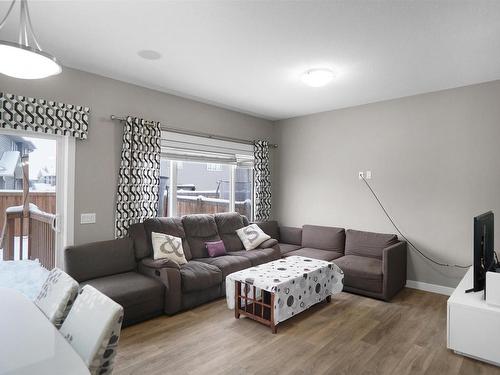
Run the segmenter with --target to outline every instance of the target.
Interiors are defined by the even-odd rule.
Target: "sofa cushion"
[[[273,248],[268,248],[264,249],[257,249],[248,251],[244,250],[236,252],[233,252],[229,255],[235,256],[239,256],[244,257],[250,260],[252,266],[255,266],[275,260],[280,259],[281,255],[280,252]]]
[[[382,259],[383,250],[388,247],[398,242],[397,236],[393,234],[388,234],[360,231],[350,229],[346,231],[346,238],[345,255],[356,255],[375,258]]]
[[[283,255],[286,257],[291,256],[300,256],[329,261],[343,256],[343,254],[338,252],[328,250],[324,250],[311,248],[302,248],[297,250],[289,252]]]
[[[181,265],[180,271],[182,283],[182,292],[191,292],[206,289],[222,283],[222,273],[220,269],[215,266],[205,263],[194,261],[190,261],[182,266]]]
[[[136,272],[127,272],[94,279],[83,282],[80,286],[87,285],[91,285],[121,305],[126,309],[128,306],[141,304],[146,301],[157,301],[158,310],[163,310],[164,292],[164,287],[161,282],[153,278],[145,276]]]
[[[192,257],[189,244],[186,238],[186,234],[183,226],[181,218],[162,217],[157,218],[149,218],[144,221],[144,227],[146,232],[148,243],[152,249],[151,237],[151,233],[153,232],[166,234],[171,236],[178,237],[182,239],[182,245],[184,253],[186,260],[192,259]]]
[[[335,251],[344,254],[345,236],[345,231],[343,228],[309,225],[304,225],[302,231],[302,247],[314,248],[317,249]]]
[[[260,244],[257,248],[258,249],[274,248],[279,249],[278,241],[276,239],[270,238]]]
[[[136,266],[133,241],[129,238],[95,242],[81,245],[67,247],[64,253],[65,267],[65,271],[78,282],[130,271],[134,270]]]
[[[248,268],[252,266],[251,261],[247,258],[241,256],[229,255],[213,258],[204,258],[196,259],[196,261],[201,262],[207,263],[215,266],[222,271],[222,276],[224,282],[226,276],[232,273]]]
[[[151,257],[153,252],[150,239],[150,236],[148,236],[145,228],[143,223],[137,223],[129,226],[128,231],[128,237],[132,239],[134,246],[134,250],[136,259],[140,260],[147,257]]]
[[[279,229],[279,241],[283,243],[291,244],[296,245],[302,247],[302,228],[290,227],[284,226],[280,226]]]
[[[283,243],[279,243],[280,250],[282,255],[286,254],[286,253],[300,249],[301,247],[300,245],[296,245]]]
[[[220,213],[213,215],[217,226],[218,233],[224,243],[227,252],[235,251],[239,251],[243,249],[243,245],[240,239],[236,233],[236,229],[237,230],[244,227],[244,223],[243,218],[239,213],[234,212],[230,212],[226,213]]]
[[[355,288],[375,292],[382,292],[382,261],[376,258],[351,255],[346,255],[333,261],[344,271],[344,285]]]
[[[276,221],[265,221],[261,222],[255,222],[262,230],[272,238],[278,240],[279,242],[280,238],[279,233],[278,222]]]
[[[182,218],[182,222],[188,243],[191,251],[192,259],[203,258],[208,258],[208,253],[205,246],[205,242],[221,240],[220,236],[219,236],[216,223],[213,215],[205,214],[194,214],[185,216]]]

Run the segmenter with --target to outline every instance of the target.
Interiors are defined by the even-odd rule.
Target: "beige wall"
[[[116,186],[121,147],[122,126],[118,122],[114,122],[109,119],[110,114],[144,116],[145,118],[159,121],[168,126],[245,139],[272,139],[272,126],[271,122],[236,112],[166,94],[88,73],[66,68],[61,75],[43,80],[19,80],[0,75],[0,91],[21,95],[49,99],[91,107],[89,139],[85,141],[77,141],[76,150],[75,225],[75,244],[114,238],[114,218]],[[79,215],[84,212],[95,212],[97,216],[97,224],[80,225]]]
[[[276,140],[280,145],[274,172],[275,215],[282,224],[299,226],[306,223],[329,225],[383,232],[395,232],[364,184],[357,177],[358,171],[372,170],[373,174],[372,185],[407,237],[432,256],[445,262],[470,263],[472,254],[472,217],[490,209],[500,215],[500,80],[488,83],[301,117],[277,122]],[[410,250],[408,279],[448,286],[455,286],[462,272],[434,266]],[[500,224],[496,223],[496,238],[500,239]]]
[[[116,181],[120,155],[122,126],[109,120],[109,114],[132,114],[160,121],[169,126],[247,139],[269,139],[280,144],[273,152],[273,216],[286,225],[299,225],[311,223],[387,232],[395,232],[357,175],[359,170],[371,170],[374,176],[372,185],[407,236],[431,255],[447,262],[470,263],[472,240],[472,216],[490,209],[500,213],[500,173],[498,169],[500,130],[500,81],[279,121],[273,127],[269,121],[136,86],[77,70],[67,69],[60,76],[38,81],[23,81],[0,76],[0,90],[21,95],[40,97],[89,106],[92,110],[89,141],[77,141],[75,203],[75,243],[113,238]],[[410,250],[408,279],[449,286],[455,286],[462,272],[435,267]],[[83,212],[97,212],[97,224],[79,225],[79,215]]]

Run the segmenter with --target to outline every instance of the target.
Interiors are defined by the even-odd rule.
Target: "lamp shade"
[[[0,41],[0,73],[16,78],[25,79],[39,79],[58,74],[63,70],[55,57],[45,52],[26,46],[15,43],[4,41]]]

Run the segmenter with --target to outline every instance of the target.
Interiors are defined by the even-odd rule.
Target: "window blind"
[[[161,152],[164,157],[171,160],[176,160],[213,163],[220,164],[230,164],[249,167],[253,166],[253,145],[189,135],[182,134],[166,131],[162,131],[161,142]]]

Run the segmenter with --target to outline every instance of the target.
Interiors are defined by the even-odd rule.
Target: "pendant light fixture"
[[[19,0],[20,6],[20,15],[18,39],[17,43],[8,41],[0,40],[0,73],[16,78],[25,79],[38,79],[47,77],[61,73],[62,69],[56,58],[48,53],[43,51],[34,33],[27,2],[27,0]],[[0,22],[0,30],[3,28],[17,0],[13,0],[5,16]]]

